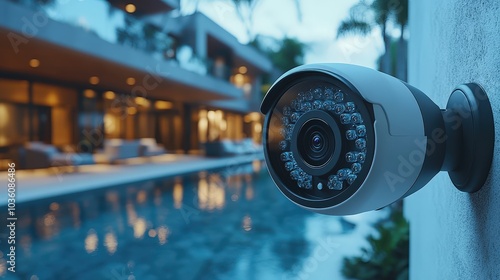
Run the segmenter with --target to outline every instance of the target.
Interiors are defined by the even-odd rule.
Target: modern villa
[[[123,1],[119,0],[85,1],[70,2],[62,0],[0,0],[0,68],[0,159],[2,163],[16,160],[16,151],[27,143],[42,142],[64,150],[82,153],[95,153],[103,148],[108,140],[125,140],[152,139],[171,153],[201,154],[205,143],[228,139],[238,141],[246,138],[258,143],[261,137],[262,121],[257,110],[261,99],[262,77],[274,69],[268,58],[252,47],[240,43],[232,35],[200,12],[185,17],[179,14],[179,0]]]

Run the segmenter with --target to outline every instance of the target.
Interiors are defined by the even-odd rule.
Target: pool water
[[[358,253],[360,247],[365,244],[364,236],[371,231],[370,222],[380,214],[353,217],[348,219],[318,215],[301,209],[284,198],[274,185],[262,163],[257,161],[250,165],[238,166],[215,171],[206,171],[188,175],[117,186],[100,190],[17,205],[18,221],[17,229],[16,274],[6,271],[7,246],[2,236],[0,246],[0,276],[9,279],[183,279],[341,279],[340,269],[343,256]],[[0,219],[6,221],[6,209],[1,209]]]

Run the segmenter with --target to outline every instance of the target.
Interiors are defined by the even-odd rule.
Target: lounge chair
[[[163,154],[166,152],[164,148],[160,145],[159,146],[154,138],[143,138],[139,140],[140,148],[139,155],[142,156],[154,156]]]
[[[204,143],[204,147],[205,155],[209,157],[218,157],[238,155],[244,154],[246,153],[242,145],[238,144],[231,140],[226,139],[224,140],[209,142]]]
[[[38,142],[30,142],[20,149],[20,167],[23,169],[33,169],[66,166],[77,166],[90,164],[94,164],[95,162],[92,154],[84,153],[64,153],[58,150],[55,146]]]
[[[138,157],[140,156],[140,152],[141,146],[138,140],[134,140],[112,139],[108,139],[104,141],[104,148],[99,152],[95,155],[97,161],[101,163],[114,163],[121,160]]]

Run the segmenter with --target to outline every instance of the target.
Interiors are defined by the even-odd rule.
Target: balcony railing
[[[189,46],[178,46],[176,40],[163,31],[164,27],[157,26],[145,20],[140,19],[131,14],[112,5],[106,0],[87,0],[83,1],[63,0],[8,0],[20,4],[35,10],[42,10],[53,20],[73,25],[92,33],[104,40],[114,44],[125,45],[144,52],[159,60],[169,61],[184,69],[204,75],[208,75],[229,82],[230,67],[226,65],[216,65],[212,59],[198,57]]]

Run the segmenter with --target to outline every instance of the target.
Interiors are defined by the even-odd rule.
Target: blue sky
[[[279,38],[286,36],[297,38],[308,45],[305,61],[307,63],[317,63],[336,62],[356,64],[375,68],[376,60],[384,50],[379,28],[375,28],[372,33],[365,37],[350,36],[336,40],[336,31],[341,21],[349,15],[349,9],[359,0],[301,0],[300,5],[302,20],[298,20],[297,11],[293,0],[259,0],[254,12],[254,18],[253,33]],[[109,14],[106,2],[99,0],[88,0],[80,1],[58,0],[56,8],[52,9],[51,17],[96,30],[100,36],[110,41],[114,41],[116,36],[116,26],[122,26],[124,16],[119,13]],[[199,10],[230,32],[242,43],[248,42],[248,37],[244,26],[238,16],[230,0],[200,0]],[[188,14],[194,11],[196,0],[181,0],[182,14]]]
[[[380,37],[380,30],[376,29],[367,37],[351,36],[336,40],[336,30],[341,21],[349,15],[349,8],[359,0],[301,0],[302,21],[298,20],[296,9],[293,0],[260,0],[255,9],[253,30],[255,34],[260,34],[280,38],[286,35],[297,38],[309,46],[305,59],[305,63],[337,62],[357,64],[374,68],[377,58],[383,51],[383,43]],[[201,1],[199,10],[204,13],[235,36],[243,43],[248,41],[246,30],[239,19],[233,6],[226,0],[214,0],[212,1]],[[183,11],[188,12],[195,10],[191,0],[183,0]]]

